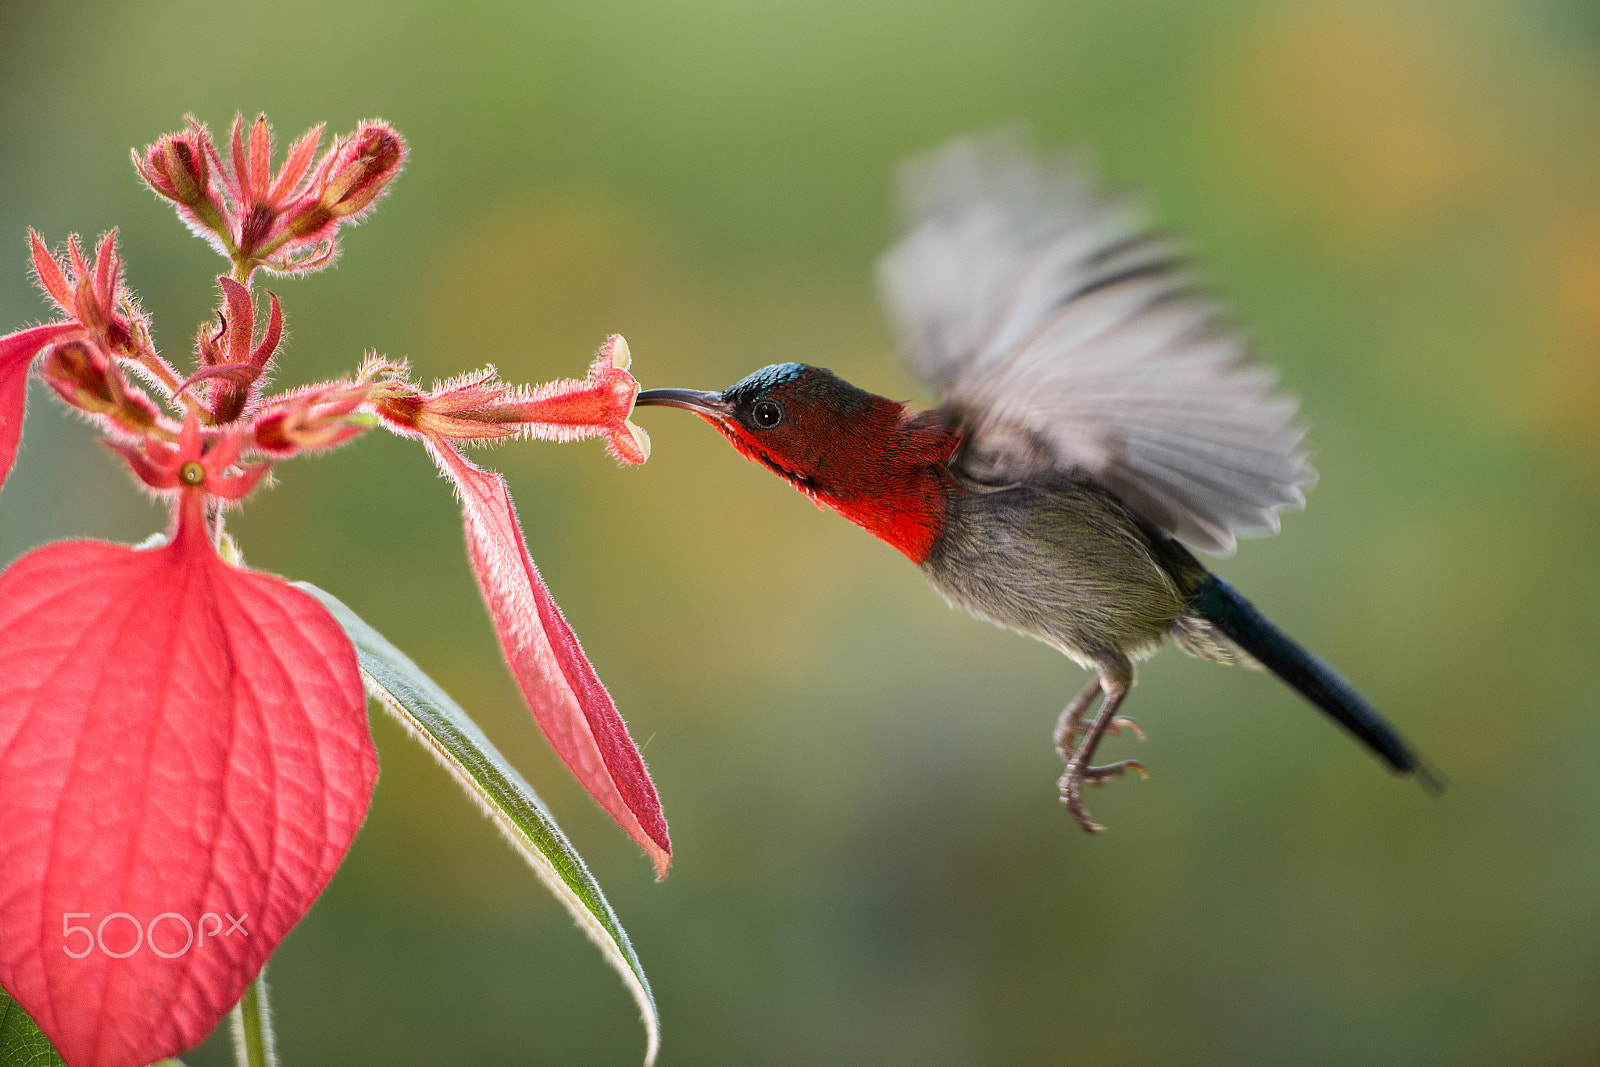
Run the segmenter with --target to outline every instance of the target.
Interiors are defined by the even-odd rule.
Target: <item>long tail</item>
[[[1329,666],[1284,634],[1233,588],[1218,577],[1208,574],[1196,591],[1195,613],[1209,622],[1377,754],[1399,774],[1414,774],[1427,792],[1437,795],[1444,788],[1443,780],[1415,754],[1397,732],[1360,693]]]

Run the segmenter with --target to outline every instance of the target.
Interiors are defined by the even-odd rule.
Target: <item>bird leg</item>
[[[1066,762],[1065,772],[1058,783],[1061,797],[1075,821],[1087,833],[1101,832],[1104,828],[1090,819],[1082,804],[1081,791],[1084,782],[1096,783],[1123,776],[1128,770],[1136,770],[1143,776],[1148,776],[1142,764],[1135,760],[1124,760],[1112,764],[1096,766],[1089,763],[1105,733],[1114,732],[1119,723],[1128,725],[1143,737],[1131,720],[1118,720],[1115,713],[1129,690],[1131,677],[1110,678],[1103,674],[1095,684],[1087,689],[1064,711],[1057,730],[1057,743]],[[1103,689],[1105,697],[1094,718],[1086,723],[1082,719],[1097,689]]]
[[[1078,743],[1091,727],[1086,713],[1096,697],[1103,691],[1098,675],[1061,713],[1054,734],[1054,743],[1064,762],[1070,760]],[[1125,728],[1131,730],[1142,742],[1146,735],[1136,722],[1129,717],[1115,716],[1105,727],[1103,733],[1116,736]]]
[[[1078,741],[1089,727],[1084,716],[1102,690],[1098,674],[1090,683],[1061,713],[1054,734],[1054,743],[1064,762],[1069,760]]]

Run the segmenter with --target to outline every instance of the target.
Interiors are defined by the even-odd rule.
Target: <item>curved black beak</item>
[[[710,417],[724,419],[732,416],[732,408],[718,393],[671,388],[646,390],[639,393],[635,400],[635,406],[649,406],[653,405],[677,407]]]

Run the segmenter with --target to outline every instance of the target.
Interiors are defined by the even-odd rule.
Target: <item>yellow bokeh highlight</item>
[[[1484,132],[1461,108],[1451,82],[1467,74],[1435,26],[1389,7],[1313,4],[1270,10],[1222,55],[1224,89],[1220,100],[1239,153],[1236,164],[1285,210],[1299,217],[1329,246],[1357,253],[1394,251],[1413,239],[1435,210],[1463,194],[1488,166],[1489,144]]]

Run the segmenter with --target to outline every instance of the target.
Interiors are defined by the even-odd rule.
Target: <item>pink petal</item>
[[[470,559],[505,657],[542,731],[577,779],[654,861],[660,878],[670,863],[671,845],[657,793],[625,725],[530,558],[505,482],[498,474],[477,467],[438,438],[424,439],[439,468],[456,484],[461,500]]]
[[[153,489],[170,490],[178,486],[178,471],[175,465],[157,462],[165,457],[162,451],[154,451],[148,448],[143,449],[116,441],[106,441],[105,446],[124,459],[136,478]]]
[[[61,270],[60,266],[36,232],[29,229],[30,249],[38,284],[63,313],[71,314],[75,301],[74,291]]]
[[[268,295],[270,304],[269,320],[260,343],[250,354],[250,362],[257,367],[263,367],[274,353],[282,336],[284,322],[280,304],[275,294],[269,291]]]
[[[250,291],[226,275],[221,275],[217,280],[227,304],[227,345],[231,362],[246,362],[250,353],[254,327],[254,309]]]
[[[247,188],[253,202],[260,203],[266,200],[271,174],[270,170],[271,154],[271,129],[263,114],[253,123],[249,137],[249,179]]]
[[[277,578],[225,565],[204,539],[194,492],[173,544],[150,552],[93,542],[58,543],[30,552],[0,576],[0,843],[0,982],[36,1021],[72,1067],[136,1067],[183,1051],[204,1039],[331,878],[366,813],[377,768],[353,649],[341,629],[317,602]]]
[[[108,311],[114,310],[116,289],[120,273],[120,258],[117,253],[115,245],[117,233],[114,229],[102,236],[96,247],[94,265],[95,272],[93,286],[96,297],[102,307]]]
[[[631,412],[639,386],[624,364],[614,363],[613,346],[620,338],[615,336],[602,348],[585,380],[562,379],[522,389],[514,401],[499,405],[508,415],[514,413],[526,436],[559,441],[568,441],[593,436],[609,435],[619,430]],[[625,346],[621,359],[627,359]]]
[[[238,501],[245,498],[271,469],[271,463],[264,463],[244,467],[239,475],[211,476],[206,480],[206,490],[211,496],[230,501]]]
[[[13,464],[19,444],[25,412],[28,370],[34,357],[43,349],[72,334],[82,332],[82,327],[75,323],[51,323],[15,333],[0,339],[0,486],[2,486]]]
[[[282,204],[305,174],[313,159],[326,124],[318,124],[296,141],[287,154],[285,162],[268,196],[274,204]]]

